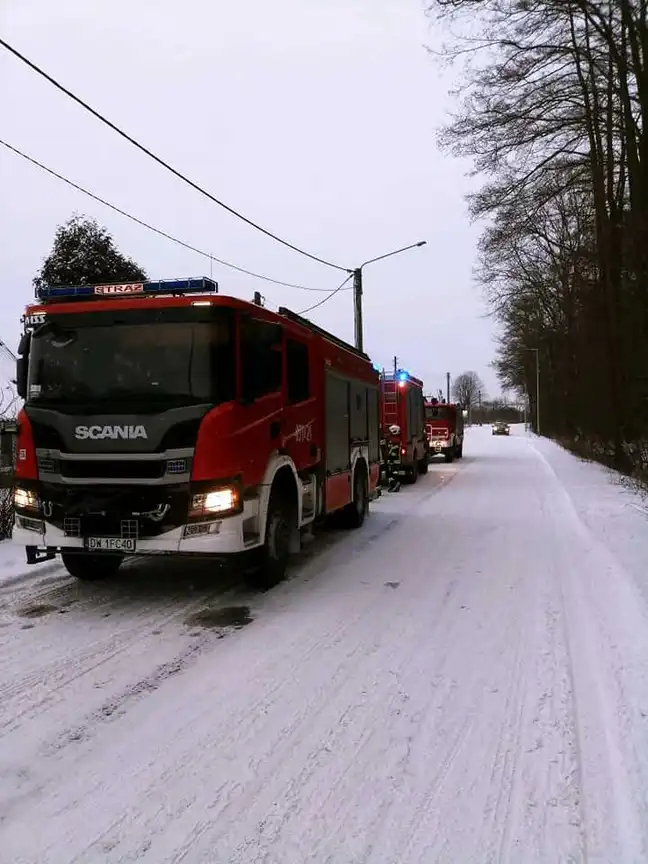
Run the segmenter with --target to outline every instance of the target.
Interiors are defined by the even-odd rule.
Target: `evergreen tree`
[[[147,279],[147,273],[131,259],[119,252],[109,232],[94,220],[76,214],[66,223],[57,229],[52,250],[44,261],[41,269],[32,282],[36,288],[45,285],[49,286],[95,284],[99,283],[143,281]]]

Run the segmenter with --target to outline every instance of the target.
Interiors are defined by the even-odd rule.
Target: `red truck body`
[[[456,458],[461,458],[463,454],[464,426],[463,412],[460,405],[432,400],[425,403],[426,429],[430,456],[443,455],[447,462],[451,462]]]
[[[402,370],[398,370],[392,373],[383,373],[381,377],[381,411],[383,440],[390,444],[398,444],[400,449],[399,465],[395,470],[405,475],[410,482],[416,482],[419,475],[427,471],[428,445],[425,429],[423,382],[419,379]]]
[[[215,283],[202,279],[119,286],[84,286],[78,289],[51,289],[41,303],[27,308],[18,374],[26,404],[19,417],[15,539],[25,544],[31,562],[61,552],[69,570],[84,579],[83,560],[93,563],[105,553],[140,555],[166,553],[226,557],[259,549],[263,557],[286,553],[286,536],[292,552],[298,550],[300,533],[328,514],[341,510],[350,525],[361,525],[378,481],[380,452],[379,375],[366,355],[285,308],[276,313],[241,299],[219,295]]]

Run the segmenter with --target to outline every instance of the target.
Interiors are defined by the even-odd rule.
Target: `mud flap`
[[[26,557],[28,565],[39,563],[48,560],[53,560],[56,556],[56,547],[48,547],[44,548],[35,546],[26,546]]]

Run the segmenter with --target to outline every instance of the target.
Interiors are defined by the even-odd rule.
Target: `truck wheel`
[[[421,476],[427,474],[428,471],[429,461],[427,453],[418,463],[418,472]]]
[[[462,458],[463,456],[463,441],[458,447],[456,453],[457,458]]]
[[[106,555],[87,553],[70,553],[62,552],[61,556],[63,564],[70,575],[82,581],[100,581],[108,578],[116,574],[123,560],[123,555]]]
[[[444,457],[446,462],[449,463],[453,462],[454,458],[454,451],[451,449],[449,449],[444,452]]]
[[[409,484],[414,484],[417,482],[419,474],[418,463],[414,461],[414,464],[408,467],[406,474],[406,479]]]
[[[363,525],[368,511],[368,490],[367,475],[363,466],[358,466],[354,473],[354,484],[353,499],[351,503],[344,508],[341,515],[343,527],[350,529],[358,529]]]
[[[269,590],[281,582],[285,577],[290,555],[291,537],[296,516],[294,509],[280,492],[274,490],[271,494],[267,515],[265,541],[261,551],[261,560],[259,566],[247,575],[247,580],[251,587],[263,591]]]

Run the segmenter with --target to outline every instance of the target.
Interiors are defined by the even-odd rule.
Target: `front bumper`
[[[234,555],[259,546],[260,542],[258,535],[245,532],[245,526],[256,522],[258,501],[245,502],[244,512],[217,520],[180,526],[154,537],[135,538],[135,551],[128,555],[183,554],[210,556],[223,556]],[[51,550],[84,550],[84,538],[67,536],[63,530],[44,521],[29,518],[30,528],[25,527],[21,517],[17,516],[12,535],[12,542],[27,547],[47,548]],[[39,525],[41,530],[32,530]]]
[[[444,452],[449,449],[450,443],[448,439],[431,439],[429,442],[429,452],[432,454],[438,454]]]

